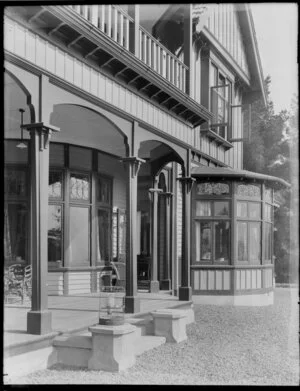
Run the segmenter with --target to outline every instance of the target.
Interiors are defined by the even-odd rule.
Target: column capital
[[[180,177],[176,179],[181,182],[181,183],[186,185],[187,186],[187,190],[189,193],[192,189],[194,182],[195,184],[196,179],[192,177],[188,176],[190,177]]]
[[[35,123],[25,124],[20,127],[30,132],[30,133],[32,137],[32,132],[38,132],[38,133],[40,137],[40,151],[44,151],[43,150],[48,148],[52,132],[58,132],[61,130],[60,129],[54,126],[49,126],[42,122],[38,122],[40,123]]]
[[[141,164],[146,162],[147,161],[138,157],[132,156],[130,157],[126,157],[121,159],[120,161],[125,165],[127,164],[133,168],[132,175],[132,177],[137,176],[139,169]]]

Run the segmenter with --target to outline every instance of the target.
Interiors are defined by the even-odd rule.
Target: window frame
[[[231,244],[233,232],[232,229],[232,182],[228,181],[223,182],[229,185],[229,194],[199,194],[195,191],[193,199],[193,234],[194,240],[193,251],[194,255],[192,264],[193,266],[198,265],[226,265],[226,266],[231,264],[231,260],[232,252]],[[215,234],[215,223],[219,222],[229,222],[228,254],[228,262],[224,262],[216,261],[215,256],[215,245],[216,241]],[[197,260],[197,248],[196,248],[198,240],[196,236],[197,234],[197,230],[196,226],[197,222],[210,223],[211,231],[211,258],[208,260],[201,259]],[[202,216],[196,215],[197,205],[198,201],[208,202],[210,203],[211,215],[209,216]],[[215,202],[228,202],[228,215],[224,216],[225,215],[215,216]],[[197,184],[206,183],[222,183],[221,179],[209,182],[208,180],[196,182]],[[197,188],[195,185],[195,190]],[[200,238],[201,241],[201,235]]]

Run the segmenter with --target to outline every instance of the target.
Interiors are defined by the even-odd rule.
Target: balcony
[[[30,6],[7,7],[5,11],[6,15],[21,23],[31,30],[37,32],[48,40],[81,60],[83,60],[124,85],[174,116],[194,127],[211,120],[212,114],[203,106],[194,101],[186,92],[186,86],[189,71],[188,67],[141,26],[136,24],[134,20],[121,8],[115,5],[85,5],[63,6]]]
[[[141,26],[139,26],[139,50],[136,56],[153,70],[163,77],[170,83],[184,92],[186,91],[186,74],[188,67],[158,41],[147,31]],[[130,28],[135,21],[119,7],[115,5],[73,5],[75,6],[68,6],[112,39],[119,45],[129,51],[131,51],[130,38]]]

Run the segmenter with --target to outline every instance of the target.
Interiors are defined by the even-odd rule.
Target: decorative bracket
[[[20,127],[30,132],[38,132],[40,145],[39,146],[40,151],[44,151],[43,150],[48,148],[52,132],[58,132],[61,130],[60,129],[54,126],[50,126],[52,127],[46,125],[42,122],[38,123],[25,124]]]
[[[132,178],[133,178],[138,175],[138,172],[140,168],[141,164],[146,162],[146,160],[136,157],[132,156],[134,157],[128,157],[121,159],[121,162],[123,162],[125,168],[126,164],[127,164],[131,165],[132,169]]]
[[[162,194],[163,192],[163,190],[159,188],[149,188],[148,190],[148,194],[151,202],[152,201],[153,202],[154,195],[155,193]]]
[[[192,189],[193,185],[196,180],[195,178],[191,177],[181,177],[176,179],[181,182],[183,186],[184,183],[186,186],[187,193],[189,193]]]

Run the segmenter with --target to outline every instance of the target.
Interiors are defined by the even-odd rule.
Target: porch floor
[[[98,322],[99,293],[97,294],[86,294],[67,296],[48,296],[48,307],[52,314],[52,328],[54,336],[63,333],[73,333],[84,329]],[[23,305],[19,303],[11,304],[5,304],[4,309],[4,345],[5,351],[16,345],[29,344],[42,340],[44,338],[50,338],[49,334],[44,336],[27,334],[27,313],[30,309],[30,303],[26,302]],[[137,292],[140,299],[140,312],[133,314],[125,314],[125,317],[135,317],[158,309],[175,307],[182,304],[183,305],[188,302],[181,301],[176,297],[165,291],[161,291],[157,294],[153,294],[146,292]]]

